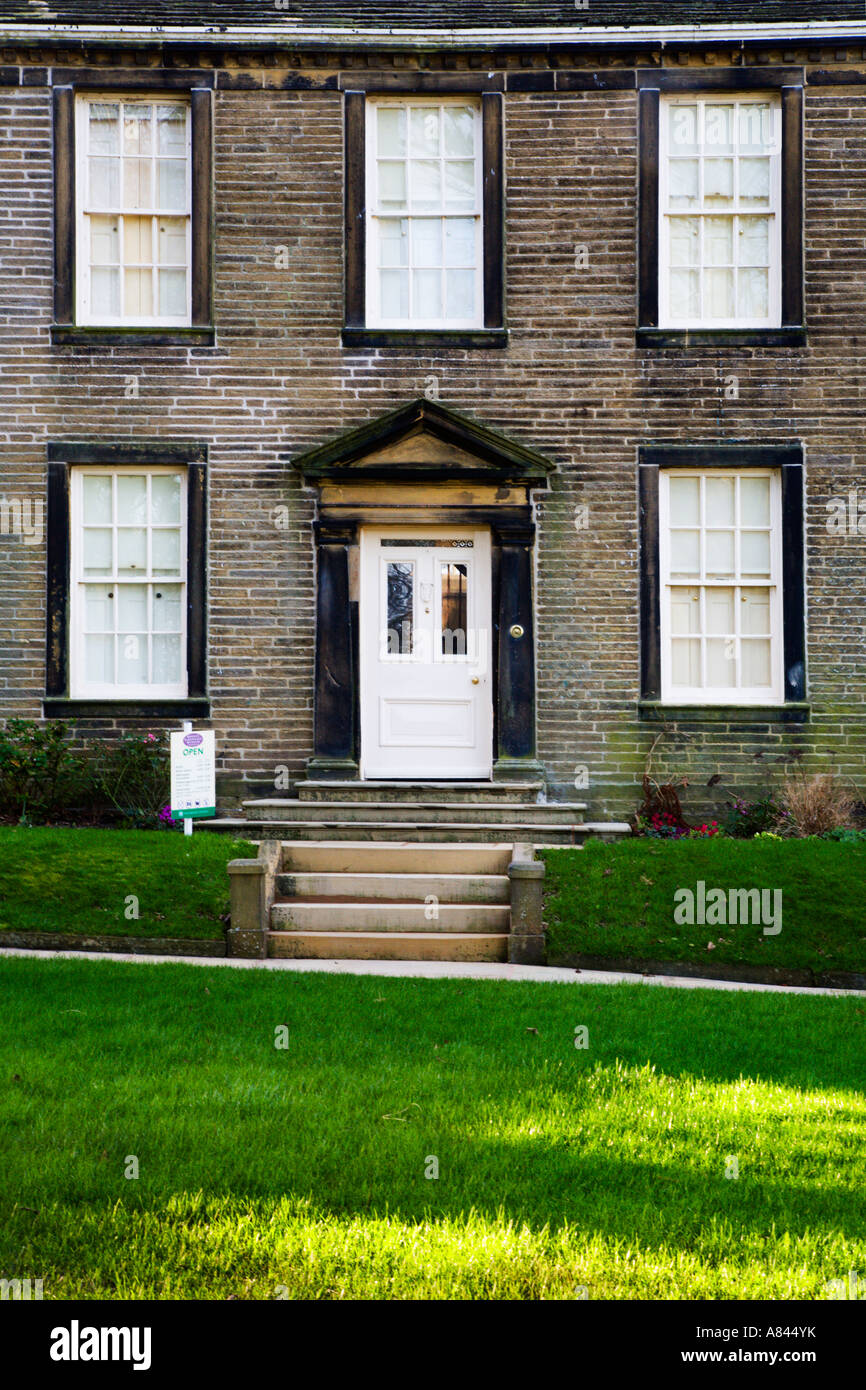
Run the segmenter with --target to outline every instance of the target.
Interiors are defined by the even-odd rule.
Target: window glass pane
[[[708,588],[705,595],[706,631],[714,635],[731,635],[735,632],[734,593],[733,588]]]
[[[172,105],[157,105],[157,152],[161,155],[186,156],[186,131],[187,109],[184,105]]]
[[[697,587],[671,588],[671,629],[674,634],[695,634],[699,632],[700,626],[700,612],[699,591]]]
[[[766,477],[742,477],[740,481],[741,515],[741,523],[746,526],[770,526],[770,479]]]
[[[442,655],[466,655],[467,649],[468,614],[468,572],[466,564],[445,564],[440,567],[441,599]]]
[[[671,105],[669,126],[670,144],[670,154],[687,154],[698,150],[698,107],[689,105]]]
[[[706,571],[708,575],[726,575],[734,573],[734,532],[716,531],[707,531],[706,536]]]
[[[704,239],[705,263],[709,266],[717,267],[733,265],[733,232],[734,222],[732,217],[707,217],[704,222]]]
[[[712,638],[706,642],[707,668],[707,686],[714,689],[734,687],[736,683],[735,650],[735,643],[727,639],[723,640]]]
[[[739,264],[746,266],[767,266],[769,262],[769,219],[762,217],[741,217],[739,221]]]
[[[440,207],[442,198],[441,179],[441,165],[439,161],[417,160],[412,163],[412,206],[419,209],[436,209]]]
[[[682,574],[700,573],[700,548],[699,533],[695,531],[671,531],[671,572]]]
[[[410,110],[410,131],[411,151],[412,157],[438,156],[440,152],[440,123],[438,107],[415,107]]]
[[[117,520],[120,525],[144,524],[147,520],[147,481],[144,476],[120,474],[117,479]]]
[[[153,202],[152,187],[152,165],[150,159],[125,159],[123,165],[123,205],[125,209],[138,209],[151,207]]]
[[[419,270],[413,272],[413,294],[414,316],[421,319],[439,319],[442,315],[442,279],[440,270]]]
[[[114,636],[85,636],[85,679],[87,683],[114,684]]]
[[[445,162],[445,198],[446,208],[472,209],[475,205],[475,165],[471,162],[450,160]]]
[[[378,153],[379,157],[403,158],[406,154],[406,110],[398,107],[379,107],[377,113],[377,131]]]
[[[151,316],[153,312],[152,279],[152,271],[148,269],[134,269],[124,271],[124,311],[127,316],[142,317]]]
[[[159,270],[158,275],[159,315],[165,317],[183,317],[186,313],[186,272],[182,270]]]
[[[83,519],[85,523],[110,525],[112,521],[112,477],[96,475],[85,475],[82,480],[83,486]]]
[[[100,157],[89,159],[89,204],[92,209],[114,209],[120,205],[120,160]]]
[[[700,288],[698,271],[673,269],[670,278],[670,310],[672,319],[676,320],[697,319],[700,313]]]
[[[706,147],[716,153],[730,151],[733,147],[733,121],[734,109],[732,104],[716,105],[707,104],[705,108],[704,141]]]
[[[404,163],[380,162],[378,167],[379,175],[379,202],[381,207],[404,207],[407,201],[406,167]]]
[[[119,155],[119,106],[114,103],[102,103],[92,102],[89,106],[89,151],[91,155]]]
[[[741,318],[765,319],[769,311],[769,291],[768,270],[744,269],[739,273],[739,314]]]
[[[112,573],[112,533],[110,529],[86,528],[83,533],[83,567],[85,575],[100,575]]]
[[[182,218],[173,219],[160,218],[158,224],[158,241],[159,261],[160,265],[170,265],[185,266],[187,259],[187,220]]]
[[[118,269],[107,269],[95,267],[91,272],[91,291],[92,311],[96,317],[118,317],[120,313],[120,273]]]
[[[442,265],[442,219],[414,219],[412,226],[412,239],[413,263],[418,266],[437,267]]]
[[[671,161],[669,179],[669,199],[671,208],[679,208],[696,206],[699,199],[699,161],[679,158]]]
[[[741,570],[744,575],[770,575],[770,538],[768,532],[760,531],[753,532],[745,531],[741,537]]]
[[[152,261],[152,219],[148,217],[125,217],[124,222],[124,264],[129,265],[150,265]]]
[[[96,633],[107,633],[114,631],[114,601],[111,595],[114,591],[107,585],[87,584],[84,589],[85,601],[84,625],[87,632]]]
[[[125,105],[123,113],[123,152],[125,156],[149,157],[152,152],[152,108],[148,105]]]
[[[674,639],[672,646],[672,684],[676,687],[701,687],[700,641],[693,639]]]
[[[699,265],[700,243],[700,221],[696,218],[675,217],[670,220],[670,243],[671,265],[676,266],[695,266]]]
[[[734,270],[707,269],[705,280],[704,314],[707,318],[718,319],[726,319],[734,317]]]
[[[157,205],[159,209],[183,212],[186,208],[186,161],[171,159],[158,159],[157,164],[157,176],[158,190]]]
[[[412,652],[413,622],[414,567],[411,562],[392,562],[387,564],[387,613],[388,653],[408,655]]]
[[[445,223],[445,263],[449,266],[461,267],[474,266],[475,262],[476,228],[475,220],[466,218],[448,218]]]
[[[741,152],[755,151],[761,152],[773,146],[773,125],[771,107],[766,103],[740,103],[738,114],[738,131],[739,147]]]
[[[706,512],[707,520],[720,526],[735,525],[735,479],[708,477],[706,481]]]
[[[709,158],[704,161],[704,203],[720,204],[732,202],[734,186],[733,159],[724,159]]]
[[[148,679],[147,670],[147,647],[148,641],[146,633],[120,635],[117,640],[118,651],[117,655],[118,683],[122,685],[135,684],[146,684]]]
[[[181,640],[179,636],[163,636],[153,637],[153,683],[157,685],[174,685],[181,681]]]
[[[91,263],[95,266],[110,266],[119,264],[119,241],[118,218],[112,217],[92,216],[90,220],[90,245]]]
[[[144,529],[125,529],[118,529],[117,538],[118,573],[146,572],[146,533]]]
[[[153,475],[151,479],[151,522],[157,524],[168,524],[177,523],[180,519],[180,497],[181,481],[177,475]]]
[[[379,228],[379,265],[385,267],[404,266],[408,264],[408,235],[409,223],[407,219],[381,219],[378,224]]]
[[[449,270],[446,275],[446,318],[456,320],[469,320],[475,317],[475,295],[476,277],[472,270]]]
[[[741,597],[741,632],[745,635],[753,635],[770,636],[770,589],[754,588],[744,588]]]
[[[153,596],[153,631],[175,633],[180,632],[182,625],[182,611],[181,607],[182,589],[180,585],[161,585],[155,586]]]
[[[151,537],[151,553],[152,567],[154,574],[180,574],[180,531],[176,529],[165,530],[159,529],[153,531]]]
[[[475,108],[446,104],[443,109],[444,145],[444,154],[452,156],[475,156]]]
[[[146,631],[149,625],[148,614],[148,590],[146,585],[120,584],[118,588],[118,633],[133,633]]]
[[[768,158],[743,158],[740,163],[740,201],[758,202],[767,203],[770,197],[770,162]]]
[[[407,319],[409,314],[408,271],[384,270],[380,276],[381,315],[383,319]]]
[[[700,522],[700,479],[695,477],[672,476],[669,481],[671,522],[675,526],[697,526]]]
[[[771,671],[771,644],[769,640],[744,640],[741,645],[742,649],[742,688],[768,687],[772,684]]]

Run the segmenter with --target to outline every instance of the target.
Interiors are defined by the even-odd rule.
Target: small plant
[[[162,814],[166,808],[170,787],[168,740],[164,732],[141,735],[126,735],[105,750],[100,767],[100,782],[106,796],[123,820],[136,827],[153,827],[163,823]]]
[[[815,774],[810,778],[794,776],[787,779],[783,786],[781,799],[785,808],[787,834],[800,838],[853,828],[855,800],[838,783],[833,773]]]
[[[723,827],[726,834],[739,839],[752,838],[762,833],[775,831],[786,815],[784,808],[774,796],[771,794],[752,802],[739,798],[727,804],[727,810],[723,819]]]
[[[84,756],[72,750],[69,726],[62,722],[39,723],[22,719],[9,719],[0,733],[0,815],[13,816],[22,824],[44,820],[70,804],[91,801],[93,793],[92,780]]]
[[[701,839],[716,838],[724,835],[724,831],[717,821],[713,821],[704,824],[689,831],[687,837],[689,839]]]

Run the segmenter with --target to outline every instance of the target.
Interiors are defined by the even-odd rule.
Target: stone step
[[[352,902],[396,901],[418,903],[434,897],[440,903],[481,904],[507,904],[511,901],[509,876],[465,873],[411,873],[389,871],[384,873],[366,872],[283,872],[277,876],[277,890],[280,897],[298,899],[318,898],[341,899]]]
[[[312,902],[297,900],[286,902],[274,902],[271,912],[271,931],[285,930],[341,932],[434,934],[457,933],[508,933],[510,929],[510,906],[443,904],[436,907],[436,917],[428,920],[426,914],[432,910],[422,902],[348,902],[329,900]]]
[[[402,932],[278,931],[270,934],[268,940],[268,953],[272,958],[311,959],[344,959],[424,961],[505,962],[508,956],[508,935],[503,933],[456,933],[446,934]]]
[[[580,822],[587,805],[583,803],[514,804],[466,803],[458,805],[446,802],[403,803],[383,802],[303,802],[289,798],[247,801],[243,803],[245,812],[251,821],[319,822],[330,824],[336,821],[363,824],[435,821],[494,824],[519,823],[553,826]]]
[[[390,802],[397,803],[442,802],[466,804],[482,803],[534,803],[545,785],[541,782],[504,782],[366,781],[328,781],[306,780],[295,785],[295,793],[302,802]]]
[[[506,875],[513,856],[513,845],[509,843],[473,844],[387,841],[287,841],[283,843],[282,869],[285,873],[384,874],[451,874]]]
[[[325,840],[360,842],[365,835],[372,841],[498,844],[505,840],[530,844],[542,842],[550,846],[569,846],[581,843],[590,833],[599,833],[580,823],[558,825],[514,823],[481,823],[424,821],[419,823],[380,821],[367,824],[354,821],[290,821],[280,820],[242,821],[234,820],[198,822],[212,832],[232,834],[253,841],[268,839],[321,842]],[[617,836],[630,833],[628,826],[614,829]]]

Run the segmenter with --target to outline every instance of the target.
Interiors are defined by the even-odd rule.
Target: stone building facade
[[[644,768],[690,778],[693,809],[771,785],[793,764],[836,769],[863,791],[866,754],[866,485],[863,451],[866,362],[866,23],[856,5],[610,6],[601,20],[564,4],[518,5],[453,6],[455,29],[436,33],[410,4],[389,6],[390,33],[374,13],[348,28],[330,4],[183,6],[112,6],[114,29],[68,4],[37,24],[24,4],[0,6],[0,717],[66,718],[83,734],[175,727],[185,717],[216,731],[223,796],[262,793],[306,777],[434,777],[438,758],[447,778],[541,778],[552,800],[582,794],[598,818],[631,812]],[[399,581],[411,583],[415,642],[433,593],[433,653],[423,671],[409,646],[381,652],[377,602],[400,610]],[[439,662],[445,582],[466,626],[488,611],[477,651]],[[439,220],[455,273],[424,261],[423,213]],[[428,198],[407,209],[390,180],[408,177]],[[135,194],[125,180],[155,178],[162,208]]]

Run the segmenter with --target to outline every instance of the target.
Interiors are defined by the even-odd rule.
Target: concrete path
[[[866,991],[771,985],[667,976],[649,976],[636,974],[500,964],[444,962],[380,962],[364,960],[249,960],[212,957],[178,957],[92,952],[26,950],[0,947],[0,958],[10,956],[153,964],[187,965],[273,971],[287,971],[387,977],[451,978],[581,984],[641,984],[683,989],[699,989],[866,998]]]

